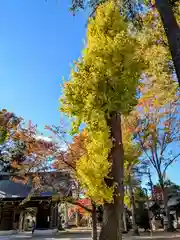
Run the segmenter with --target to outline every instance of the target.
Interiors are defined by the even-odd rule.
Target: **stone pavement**
[[[91,240],[91,235],[90,231],[72,231],[70,230],[66,232],[61,232],[55,235],[56,236],[47,235],[35,236],[37,235],[32,236],[31,232],[8,235],[0,236],[0,240],[30,240],[28,239],[37,240],[41,240],[39,239],[48,240]],[[173,239],[174,240],[180,240],[180,233],[171,233],[155,232],[157,233],[153,233],[153,237],[148,234],[146,234],[142,233],[141,236],[135,237],[130,236],[130,234],[126,235],[123,236],[123,239],[126,240],[155,240],[153,239],[161,240],[165,239],[169,240]]]

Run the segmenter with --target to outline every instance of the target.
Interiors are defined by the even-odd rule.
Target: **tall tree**
[[[168,43],[171,54],[175,69],[178,80],[180,86],[180,28],[174,15],[172,7],[172,1],[173,3],[177,2],[178,5],[178,1],[164,0],[156,0],[155,3],[157,9],[159,13],[160,14],[164,29],[165,32],[168,40]]]
[[[144,42],[144,48],[146,45],[146,51],[144,51],[144,56],[146,60],[149,60],[148,67],[144,72],[141,79],[141,83],[139,86],[139,98],[137,107],[135,112],[132,113],[132,118],[127,118],[132,120],[132,133],[135,129],[135,139],[140,143],[145,155],[150,162],[146,162],[146,166],[150,163],[156,169],[159,179],[163,179],[163,172],[166,172],[167,168],[174,160],[178,158],[178,153],[172,152],[172,156],[169,150],[172,146],[173,143],[177,144],[179,137],[178,133],[179,129],[178,107],[179,103],[178,86],[177,82],[173,80],[173,72],[172,65],[169,59],[169,54],[166,45],[166,40],[163,35],[162,28],[157,15],[155,10],[154,13],[150,12],[144,18],[145,26],[140,34]],[[152,146],[147,148],[142,144],[147,144],[148,141]],[[166,157],[169,151],[169,161]],[[143,36],[146,32],[146,36],[144,39]],[[165,202],[167,202],[167,198],[165,196]]]
[[[142,28],[143,24],[143,16],[145,12],[150,11],[154,11],[154,8],[156,8],[161,18],[162,24],[164,28],[164,32],[167,38],[168,42],[167,47],[169,48],[177,77],[180,86],[180,30],[178,22],[179,18],[180,17],[176,18],[174,11],[176,9],[178,13],[177,16],[180,14],[179,5],[180,4],[178,0],[159,0],[149,1],[151,0],[138,1],[128,0],[124,1],[124,0],[119,1],[113,0],[118,5],[120,1],[120,12],[124,17],[125,20],[134,22],[134,26]],[[109,0],[91,0],[86,2],[83,0],[72,0],[72,5],[71,10],[75,13],[79,9],[84,9],[87,5],[91,10],[93,15],[96,8],[101,4]]]
[[[160,185],[162,190],[165,207],[166,212],[168,217],[169,215],[167,204],[168,199],[166,190],[165,185],[165,175],[169,166],[175,162],[176,160],[180,159],[180,153],[178,150],[174,150],[178,145],[180,138],[180,121],[178,115],[179,104],[179,100],[173,101],[166,104],[163,107],[152,105],[152,102],[141,102],[143,114],[139,117],[138,124],[135,130],[134,136],[136,141],[140,143],[145,155],[146,159],[141,162],[146,165],[150,164],[156,170],[159,180]],[[170,226],[170,218],[169,220],[169,228]]]
[[[139,162],[139,157],[141,156],[142,152],[141,147],[140,149],[139,144],[134,142],[133,139],[133,135],[131,130],[128,125],[127,116],[127,118],[124,119],[123,124],[123,139],[124,149],[125,157],[124,155],[125,161],[125,186],[127,186],[128,193],[132,215],[132,219],[133,235],[139,235],[138,226],[137,228],[136,219],[136,210],[134,192],[134,186],[137,184],[133,184],[136,182],[137,183],[134,172],[134,168],[136,167]]]
[[[55,159],[53,163],[53,167],[57,170],[68,170],[71,174],[72,180],[73,178],[76,183],[76,188],[74,189],[77,193],[75,197],[69,198],[69,197],[65,199],[64,200],[72,204],[76,205],[91,214],[92,220],[92,236],[93,240],[97,240],[97,224],[96,207],[96,203],[91,199],[87,196],[86,191],[82,188],[81,184],[78,178],[77,169],[77,165],[79,160],[82,156],[86,154],[87,151],[85,145],[87,134],[85,130],[73,137],[73,139],[72,143],[70,143],[65,139],[60,130],[62,128],[58,127],[53,126],[55,127],[45,127],[48,129],[56,136],[63,145],[65,149],[66,150],[59,150],[59,148],[57,145],[57,151],[53,153]],[[88,198],[90,202],[90,206],[87,206],[80,201],[79,202],[79,197],[83,192],[83,195],[88,197]]]
[[[75,119],[76,128],[81,123],[85,123],[88,134],[88,139],[86,143],[88,154],[82,157],[78,163],[78,174],[89,194],[92,198],[104,200],[104,210],[103,225],[101,230],[100,239],[121,239],[121,219],[123,208],[123,202],[124,188],[123,184],[124,178],[124,154],[122,141],[121,122],[121,114],[128,114],[136,103],[136,89],[142,68],[142,62],[136,55],[137,47],[140,51],[138,41],[129,34],[128,27],[119,14],[119,8],[111,2],[98,7],[95,19],[91,19],[88,25],[87,42],[87,46],[84,50],[83,56],[79,61],[75,63],[75,69],[72,71],[71,80],[65,84],[61,110],[69,116]]]

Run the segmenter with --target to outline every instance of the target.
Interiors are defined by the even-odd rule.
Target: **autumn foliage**
[[[9,112],[5,109],[1,109],[3,110],[0,110],[0,144],[3,144],[10,136],[11,135],[15,132],[21,120],[21,118],[19,118],[14,114]]]
[[[85,130],[73,137],[73,139],[72,143],[68,143],[67,145],[67,149],[65,150],[57,151],[57,153],[55,155],[55,160],[53,164],[53,167],[56,169],[62,170],[63,169],[67,169],[72,172],[76,171],[76,166],[77,162],[86,152],[85,144],[87,136],[87,134]]]

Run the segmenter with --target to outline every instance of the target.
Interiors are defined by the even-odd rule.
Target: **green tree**
[[[180,190],[180,186],[173,182],[169,180],[166,180],[165,183],[165,187],[169,189],[169,194],[175,195],[175,197],[178,193],[179,195]]]
[[[165,180],[164,182],[164,186],[166,190],[168,198],[179,195],[180,191],[180,186],[175,183],[170,181],[171,180]],[[156,188],[162,189],[161,188],[161,187],[159,183],[153,186]]]
[[[125,115],[129,113],[136,104],[136,89],[143,65],[137,53],[140,50],[139,43],[129,32],[128,27],[119,14],[119,8],[111,2],[103,5],[97,9],[96,17],[89,21],[87,35],[87,45],[83,52],[83,56],[75,64],[75,68],[72,70],[70,82],[65,83],[64,91],[64,95],[61,99],[61,110],[75,120],[74,125],[77,129],[80,123],[85,123],[88,134],[88,138],[86,142],[86,147],[88,154],[84,155],[78,162],[77,168],[79,177],[92,199],[104,201],[104,220],[100,236],[100,239],[121,239],[120,229],[121,225],[120,221],[123,208],[123,202],[124,188],[123,184],[124,178],[124,153],[122,141],[121,122],[121,114]]]

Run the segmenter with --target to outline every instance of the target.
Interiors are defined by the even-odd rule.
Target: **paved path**
[[[36,240],[42,240],[40,239],[47,240],[87,240],[91,240],[91,236],[90,232],[62,232],[55,236],[38,236],[34,235],[33,237],[31,233],[28,233],[16,234],[9,236],[0,236],[0,240],[31,240],[29,239]],[[161,240],[165,240],[163,239],[170,240],[180,240],[180,233],[165,233],[161,232],[163,233],[157,233],[152,236],[144,236],[142,235],[137,237],[127,236],[127,235],[122,238],[125,240],[156,240],[154,239]]]

